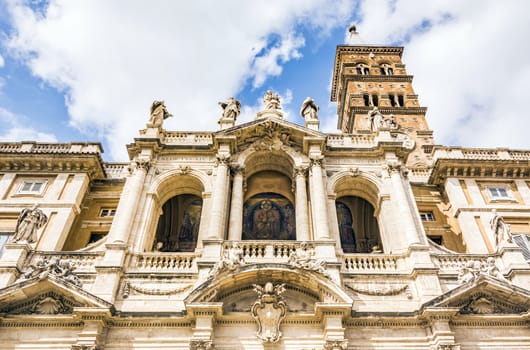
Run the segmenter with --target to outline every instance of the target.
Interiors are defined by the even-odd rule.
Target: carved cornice
[[[346,72],[343,74],[344,82],[352,81],[373,82],[412,82],[414,76],[410,75],[361,75],[356,73],[355,70],[356,65],[352,63],[347,63],[342,66],[345,67],[351,67],[354,71],[350,72],[352,73]],[[416,94],[412,96],[417,96]]]

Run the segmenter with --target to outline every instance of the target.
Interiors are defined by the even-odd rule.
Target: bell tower
[[[417,144],[406,165],[420,167],[430,165],[430,161],[426,153],[430,153],[433,143],[432,132],[429,128],[425,116],[427,108],[421,106],[412,86],[413,76],[408,74],[402,60],[403,47],[362,45],[342,45],[337,47],[334,65],[331,96],[331,101],[337,101],[338,122],[336,127],[344,133],[363,133],[372,131],[370,115],[375,106],[385,118],[395,120],[398,129],[406,133],[414,139]],[[350,30],[352,41],[359,41],[355,26],[351,25]]]

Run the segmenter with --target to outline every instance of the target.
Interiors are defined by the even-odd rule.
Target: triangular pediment
[[[237,146],[241,149],[253,145],[258,148],[274,147],[281,144],[295,148],[303,148],[304,138],[315,138],[325,140],[326,134],[285,120],[280,118],[272,117],[266,117],[225,129],[214,133],[214,137],[220,138],[234,136],[237,138]]]
[[[0,313],[8,315],[25,315],[32,314],[49,315],[72,314],[75,308],[91,308],[106,309],[112,312],[113,308],[112,304],[72,284],[50,275],[43,279],[36,277],[16,283],[6,288],[0,289]]]
[[[458,309],[460,314],[519,314],[527,312],[530,308],[530,291],[513,285],[510,283],[503,281],[485,275],[481,275],[472,282],[466,283],[424,304],[421,309],[434,308],[443,308]]]

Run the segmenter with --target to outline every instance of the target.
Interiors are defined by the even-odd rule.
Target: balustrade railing
[[[202,132],[167,132],[165,136],[164,143],[174,145],[208,145],[213,143],[213,138],[212,133]]]
[[[266,261],[283,263],[287,262],[290,255],[293,252],[299,247],[301,242],[289,241],[276,241],[272,242],[262,241],[242,241],[237,243],[243,252],[243,256],[246,262],[251,263],[256,263],[262,261]],[[223,249],[227,250],[230,249],[232,242],[226,242]]]
[[[404,261],[407,256],[379,254],[345,254],[342,258],[343,263],[342,272],[347,273],[387,273],[403,271],[405,267]]]
[[[155,253],[148,253],[132,254],[129,266],[129,270],[141,272],[185,272],[190,273],[197,272],[196,260],[197,255],[193,253],[163,253],[157,252]]]

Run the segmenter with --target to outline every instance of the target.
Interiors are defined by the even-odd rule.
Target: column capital
[[[223,153],[219,153],[217,154],[216,155],[216,166],[222,165],[227,166],[229,166],[230,156],[229,154]]]
[[[308,167],[306,166],[298,166],[293,169],[293,177],[295,178],[299,176],[306,177],[307,175]]]
[[[151,166],[151,160],[149,159],[141,158],[137,158],[130,162],[128,169],[130,174],[134,174],[137,170],[143,170],[146,172],[148,172]]]
[[[320,167],[322,166],[322,162],[324,158],[322,155],[314,155],[316,156],[311,156],[310,160],[310,164],[311,168],[316,167]]]
[[[245,168],[242,166],[238,164],[231,164],[230,167],[231,176],[241,175],[244,176],[245,174]]]

